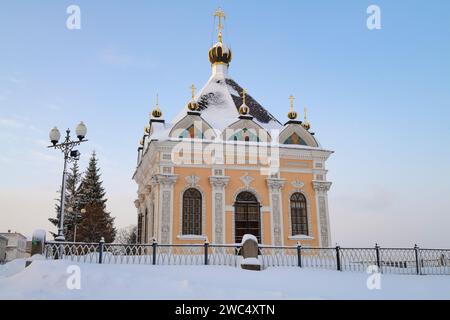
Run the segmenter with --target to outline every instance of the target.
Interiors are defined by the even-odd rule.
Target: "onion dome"
[[[151,112],[151,116],[154,118],[158,118],[162,117],[162,112],[159,107],[159,101],[158,103],[159,98],[158,97],[158,93],[156,99],[156,104],[155,109]]]
[[[141,146],[144,146],[144,139],[142,138],[139,143]]]
[[[150,126],[146,126],[144,129],[144,133],[145,135],[149,135],[150,131]]]
[[[305,130],[309,130],[311,127],[311,126],[308,120],[307,119],[307,108],[305,108],[304,111],[304,122],[303,120],[302,125]]]
[[[293,95],[292,94],[289,98],[291,103],[290,106],[290,110],[288,114],[288,118],[291,120],[295,120],[297,117],[297,113],[294,109],[294,99],[295,99]]]
[[[232,59],[232,51],[225,45],[221,42],[221,34],[219,34],[219,42],[216,43],[209,51],[209,60],[212,64],[219,63],[227,64],[228,66]]]
[[[239,112],[241,116],[245,116],[249,114],[250,110],[248,106],[246,104],[246,92],[245,88],[242,93],[243,95],[243,100],[242,104],[239,109]]]
[[[195,100],[195,90],[196,88],[194,84],[191,86],[192,94],[192,99],[187,105],[188,110],[193,112],[201,110],[200,109],[198,104]]]
[[[220,8],[214,13],[214,17],[218,17],[218,41],[209,51],[209,60],[211,64],[222,63],[227,65],[231,62],[232,58],[232,51],[227,46],[223,44],[222,39],[222,28],[223,30],[222,18],[225,20],[226,17],[224,12]]]

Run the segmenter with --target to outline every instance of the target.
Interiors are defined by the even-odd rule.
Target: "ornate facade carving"
[[[229,177],[219,176],[211,176],[209,178],[211,185],[213,188],[213,222],[213,232],[214,236],[213,240],[217,243],[225,243],[225,188],[228,184],[229,180]]]
[[[282,222],[281,203],[281,190],[285,184],[285,179],[270,178],[266,180],[269,188],[271,200],[271,210],[272,224],[273,234],[272,232],[273,240],[273,244],[279,246],[283,245],[283,232],[282,230],[283,226]]]
[[[251,183],[254,181],[254,178],[250,176],[248,172],[246,173],[241,177],[240,178],[240,179],[244,184],[246,188],[250,188]]]

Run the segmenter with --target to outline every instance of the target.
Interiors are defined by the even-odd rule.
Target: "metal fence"
[[[338,246],[331,248],[322,248],[295,246],[273,246],[259,245],[259,253],[258,257],[263,269],[271,267],[287,267],[310,268],[355,272],[366,272],[370,266],[377,266],[379,272],[389,274],[450,275],[450,249],[424,249],[417,246],[410,248],[382,248],[377,245],[372,248],[342,248]],[[202,244],[159,244],[155,242],[148,244],[107,244],[102,241],[97,243],[46,242],[44,248],[44,254],[47,259],[67,259],[75,262],[109,264],[138,264],[161,265],[218,265],[239,267],[242,259],[240,244],[210,244],[206,242]]]

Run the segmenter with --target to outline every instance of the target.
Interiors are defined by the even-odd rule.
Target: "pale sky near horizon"
[[[211,74],[207,54],[214,34],[212,13],[220,4],[227,14],[224,41],[232,47],[234,55],[229,75],[281,121],[285,122],[290,93],[296,96],[297,112],[307,105],[312,128],[323,147],[335,151],[328,162],[328,179],[334,183],[329,193],[332,240],[343,246],[372,246],[375,242],[387,246],[411,246],[450,247],[450,142],[450,1],[419,1],[293,1],[122,1],[88,0],[31,2],[1,0],[0,8],[0,233],[10,229],[30,236],[35,228],[52,229],[46,218],[55,215],[54,204],[61,178],[62,153],[47,148],[49,130],[56,125],[61,131],[83,120],[88,127],[88,142],[79,148],[82,153],[81,168],[86,167],[90,152],[97,152],[108,199],[108,207],[119,227],[136,223],[136,210],[133,203],[137,188],[131,178],[136,164],[136,149],[158,91],[165,118],[171,120],[190,98],[190,84],[202,86]],[[381,8],[382,29],[369,31],[366,26],[367,6],[375,4]],[[81,30],[68,30],[66,9],[71,3],[81,7]]]

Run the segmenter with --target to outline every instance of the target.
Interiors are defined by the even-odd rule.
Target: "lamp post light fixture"
[[[66,129],[66,135],[63,142],[59,143],[61,136],[59,131],[56,126],[50,131],[49,135],[50,141],[52,145],[47,147],[61,150],[64,155],[64,162],[62,182],[61,190],[60,207],[60,213],[58,230],[58,234],[55,240],[60,241],[65,241],[64,230],[65,195],[66,182],[67,170],[67,163],[73,161],[79,160],[80,154],[79,150],[73,150],[75,146],[79,146],[82,142],[86,142],[85,137],[87,133],[87,128],[83,122],[80,122],[75,131],[77,136],[78,140],[71,140],[70,135],[70,129]]]

